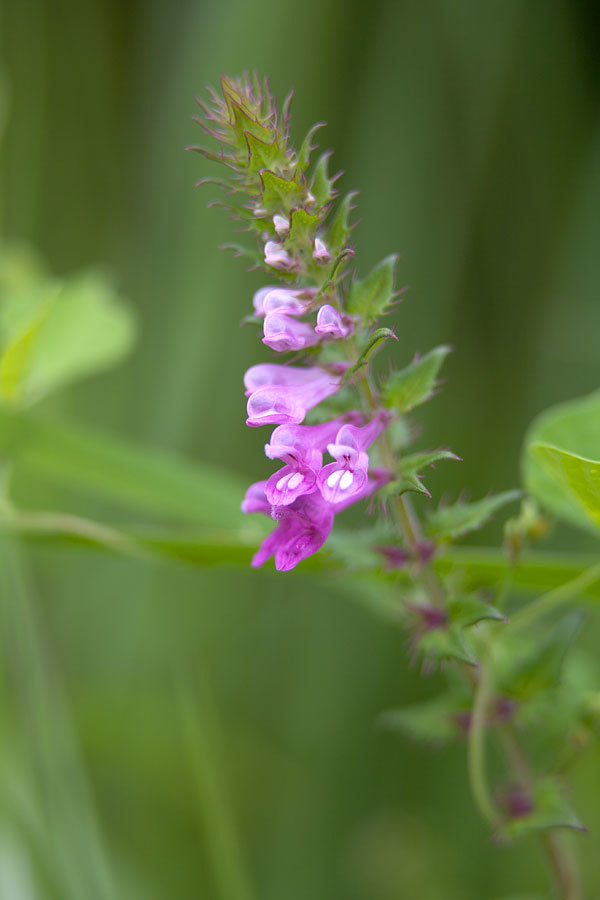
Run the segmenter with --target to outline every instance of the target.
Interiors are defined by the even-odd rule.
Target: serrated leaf
[[[600,526],[597,502],[598,480],[597,467],[600,463],[600,390],[592,394],[554,407],[544,412],[534,420],[525,438],[522,462],[524,485],[544,509],[561,519],[597,535]],[[589,487],[591,496],[587,496],[585,482],[589,476],[591,480]],[[553,450],[538,450],[543,446]]]
[[[311,214],[302,208],[297,208],[292,211],[290,218],[290,229],[285,246],[287,247],[304,248],[309,251],[311,250],[320,221],[317,215]]]
[[[260,173],[263,190],[262,195],[262,205],[269,211],[276,213],[289,213],[292,209],[300,204],[305,197],[305,190],[299,183],[292,179],[287,179],[264,168]]]
[[[298,155],[297,169],[301,172],[305,172],[310,163],[310,157],[312,152],[315,148],[312,142],[313,138],[317,131],[326,124],[323,122],[318,122],[308,132],[301,145]]]
[[[450,597],[446,604],[446,610],[450,621],[455,625],[462,627],[469,627],[485,619],[506,622],[508,621],[502,612],[492,605],[475,596]]]
[[[330,202],[336,195],[333,186],[335,179],[330,178],[328,172],[328,165],[331,152],[329,151],[319,158],[315,167],[311,184],[311,192],[315,198],[317,205],[322,206]]]
[[[245,137],[248,148],[248,161],[247,168],[249,172],[259,174],[262,169],[273,169],[281,161],[282,153],[280,147],[276,141],[269,143],[263,141],[249,133],[245,133]]]
[[[419,647],[425,657],[439,662],[450,659],[459,661],[474,666],[479,665],[468,639],[462,628],[454,625],[442,628],[434,628],[425,632],[419,642]]]
[[[349,220],[351,212],[353,208],[352,204],[357,192],[351,192],[340,202],[335,215],[328,230],[327,243],[331,253],[334,257],[346,246],[351,229]]]
[[[263,125],[252,114],[236,100],[227,95],[231,121],[230,126],[237,140],[238,146],[243,147],[247,134],[266,144],[272,144],[275,136],[274,128]]]
[[[422,451],[402,457],[399,462],[398,470],[403,473],[410,472],[415,472],[428,466],[434,466],[436,462],[446,459],[461,461],[461,458],[448,449],[440,449],[433,451]]]
[[[393,409],[399,414],[403,414],[428,401],[434,394],[437,384],[437,377],[443,363],[451,348],[447,346],[441,346],[430,351],[422,357],[417,358],[408,366],[401,370],[392,373],[383,389],[383,401],[386,406]]]
[[[408,472],[407,474],[393,480],[381,488],[378,495],[383,501],[395,497],[399,497],[408,492],[416,493],[431,498],[431,495],[420,479],[423,477],[414,472]]]
[[[584,831],[585,827],[572,807],[561,784],[554,778],[550,776],[541,779],[535,784],[532,797],[533,807],[531,813],[513,820],[503,825],[499,830],[499,834],[515,839],[533,832],[553,828],[564,827]]]
[[[378,724],[387,730],[399,732],[409,738],[435,744],[446,743],[457,738],[460,734],[459,719],[461,713],[468,712],[468,707],[465,702],[465,698],[456,694],[448,693],[424,702],[386,711],[378,717]]]
[[[353,281],[350,288],[346,306],[349,314],[359,316],[368,324],[388,311],[394,295],[395,272],[397,263],[397,256],[393,255],[386,258],[377,265],[363,281],[357,280]]]
[[[480,528],[503,506],[520,498],[522,494],[516,490],[510,490],[497,495],[491,495],[481,500],[470,503],[459,500],[452,505],[440,507],[428,515],[427,528],[428,535],[440,539],[455,539]]]

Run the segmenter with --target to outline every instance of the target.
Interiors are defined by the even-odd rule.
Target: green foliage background
[[[124,365],[43,402],[47,416],[91,424],[238,474],[240,487],[265,475],[264,434],[245,428],[241,376],[247,366],[265,357],[254,329],[238,327],[260,278],[216,247],[231,238],[231,225],[192,185],[210,165],[182,148],[198,140],[193,97],[223,74],[255,69],[269,75],[277,97],[296,89],[294,131],[299,139],[317,118],[329,122],[320,144],[333,147],[346,189],[359,188],[358,264],[363,276],[378,259],[400,249],[399,279],[412,287],[390,320],[401,341],[390,350],[400,366],[435,344],[453,344],[444,392],[423,413],[423,447],[451,446],[466,462],[441,467],[426,482],[434,498],[466,489],[475,496],[516,486],[522,435],[533,416],[548,405],[598,388],[600,312],[597,252],[600,216],[598,5],[560,0],[408,0],[264,2],[5,0],[0,5],[2,92],[9,120],[0,153],[1,234],[33,243],[59,275],[90,265],[107,266],[141,322],[139,346]],[[374,724],[381,710],[431,695],[436,683],[411,667],[406,637],[356,600],[341,580],[228,568],[208,569],[109,557],[84,548],[7,545],[1,552],[3,686],[0,695],[0,898],[4,900],[110,898],[252,900],[494,900],[519,894],[544,897],[543,861],[533,840],[514,849],[492,847],[469,797],[463,746],[429,752],[379,731]],[[116,523],[132,517],[105,499],[61,488],[50,469],[22,477],[17,485],[24,505],[65,509]],[[576,803],[592,834],[578,840],[591,896],[600,893],[600,871],[591,849],[600,829],[600,780],[597,755],[587,754],[575,770]],[[221,500],[198,508],[198,523],[224,524]],[[566,531],[554,535],[557,547],[593,548]],[[597,647],[599,623],[590,617],[585,642]],[[165,524],[153,509],[135,512],[140,522]],[[493,527],[481,535],[482,543],[499,540]]]

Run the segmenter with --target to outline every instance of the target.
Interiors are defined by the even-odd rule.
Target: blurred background
[[[402,252],[399,279],[411,287],[394,315],[400,364],[442,342],[454,345],[444,391],[422,414],[421,447],[451,446],[466,462],[438,469],[427,482],[436,499],[466,489],[473,497],[518,485],[521,438],[533,415],[553,403],[592,391],[599,383],[600,75],[600,9],[595,0],[427,0],[268,0],[145,0],[4,0],[0,4],[3,140],[0,150],[0,234],[35,245],[58,275],[91,265],[105,267],[137,312],[141,332],[136,350],[121,367],[46,401],[42,413],[105,430],[229,470],[244,484],[265,477],[264,434],[245,429],[241,380],[245,367],[267,357],[254,329],[238,327],[262,278],[216,246],[231,239],[231,224],[218,209],[205,209],[212,189],[192,187],[213,165],[183,147],[201,141],[194,98],[221,75],[253,70],[268,75],[277,98],[295,89],[293,134],[298,142],[314,120],[329,123],[318,138],[344,172],[341,190],[360,189],[357,264],[362,273],[388,253]],[[231,568],[206,569],[124,560],[84,550],[27,546],[4,559],[3,676],[0,704],[0,896],[2,900],[144,898],[243,900],[489,900],[548,895],[542,857],[534,840],[512,849],[492,847],[470,799],[463,746],[429,752],[376,729],[379,711],[435,693],[437,682],[411,668],[405,635],[354,602],[336,581]],[[600,832],[600,772],[594,756],[584,757],[575,772],[575,802],[593,833],[577,840],[591,896],[600,895],[600,868],[592,850]],[[49,483],[34,486],[38,505],[67,507],[69,501]],[[72,498],[73,507],[110,522],[120,515],[95,501]],[[585,550],[580,538],[564,533],[558,543]],[[491,527],[479,539],[497,543],[500,531]]]

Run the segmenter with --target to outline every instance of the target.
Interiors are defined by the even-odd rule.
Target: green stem
[[[486,665],[481,668],[475,691],[468,737],[468,768],[470,784],[474,799],[483,819],[494,828],[499,824],[499,817],[488,787],[485,762],[485,732],[487,721],[487,712],[493,688],[492,675],[490,667]]]
[[[592,566],[573,579],[548,592],[535,600],[522,609],[511,619],[510,626],[513,630],[525,627],[540,617],[545,616],[576,595],[600,580],[600,563]]]

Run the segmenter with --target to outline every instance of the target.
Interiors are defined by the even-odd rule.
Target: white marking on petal
[[[328,476],[327,480],[327,484],[329,488],[334,489],[338,484],[345,473],[341,470],[337,469]]]
[[[293,490],[301,484],[303,480],[303,476],[300,472],[295,472],[289,479],[288,486],[290,490]]]
[[[340,481],[340,489],[345,491],[353,484],[354,480],[354,476],[352,472],[348,470],[345,470],[342,475]]]
[[[286,474],[278,480],[276,484],[276,488],[279,492],[284,490],[287,483],[288,475]]]

